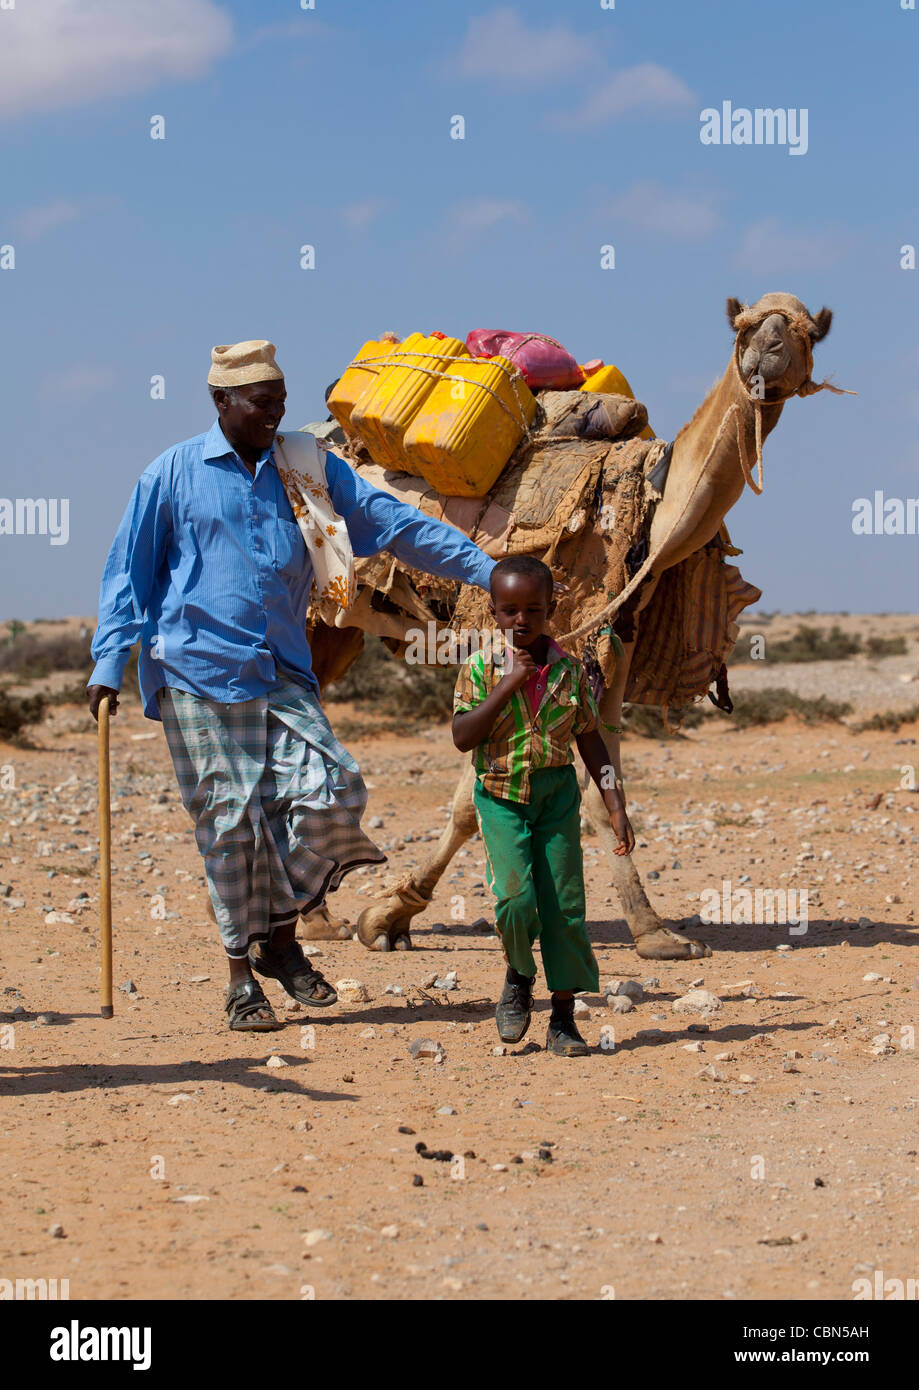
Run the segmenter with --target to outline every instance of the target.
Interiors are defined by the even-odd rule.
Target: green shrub
[[[744,728],[782,721],[791,714],[809,724],[821,722],[837,722],[852,711],[850,703],[831,700],[824,696],[813,699],[802,697],[785,688],[768,687],[758,691],[744,691],[734,696],[734,712],[730,717],[736,727]]]
[[[828,634],[822,629],[800,624],[792,638],[776,641],[767,641],[765,645],[765,662],[770,663],[788,662],[793,663],[826,660],[848,659],[862,651],[861,639],[857,636],[849,636],[837,625],[833,625]]]
[[[897,732],[902,724],[916,722],[919,718],[919,704],[901,711],[890,711],[877,713],[869,718],[854,725],[855,732],[859,733],[869,731]]]
[[[43,718],[46,707],[45,697],[39,694],[28,697],[18,697],[0,689],[0,738],[22,745],[25,741],[22,731],[27,725],[38,722]]]

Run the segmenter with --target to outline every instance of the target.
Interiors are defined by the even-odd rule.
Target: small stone
[[[391,1239],[396,1239],[399,1235],[399,1227],[393,1223],[382,1227],[380,1233],[384,1238]]]
[[[502,1057],[507,1054],[507,1050],[506,1046],[501,1045],[497,1045],[492,1048],[492,1055],[496,1057]]]
[[[644,995],[643,988],[637,981],[629,980],[611,979],[603,988],[602,994],[608,997],[620,996],[629,998],[636,1002],[642,1002]]]
[[[368,827],[372,829],[382,829],[385,825],[384,819],[378,815],[373,815],[368,822]]]
[[[348,1003],[356,1003],[369,1002],[371,996],[367,987],[363,982],[349,977],[335,982],[334,986],[339,998],[339,1002]]]
[[[362,1039],[373,1039],[377,1037],[375,1029],[371,1026],[363,1030],[358,1036]]]
[[[404,990],[402,986],[397,984],[389,984],[384,989],[383,993],[395,996],[400,996],[404,995]]]
[[[423,978],[420,984],[420,988],[425,989],[433,987],[438,977],[436,972],[432,972]]]
[[[802,1059],[803,1055],[801,1051],[797,1049],[791,1049],[784,1055],[791,1059]]]
[[[892,1044],[891,1035],[887,1033],[880,1033],[872,1038],[871,1042],[872,1046],[871,1049],[874,1054],[878,1056],[890,1055],[894,1053],[895,1049]]]
[[[417,1060],[425,1060],[442,1061],[445,1057],[445,1050],[438,1041],[428,1038],[414,1040],[410,1045],[409,1049],[411,1056]]]
[[[787,1058],[783,1060],[783,1071],[787,1073],[799,1073],[800,1069],[794,1060]]]
[[[456,990],[458,988],[457,977],[457,972],[454,970],[446,973],[443,977],[435,978],[433,983],[433,987],[439,990],[446,991]]]
[[[75,919],[69,913],[53,910],[45,914],[44,921],[46,925],[65,924],[73,924]]]
[[[509,1172],[508,1164],[498,1163],[493,1165],[492,1166],[492,1171],[499,1172]]]
[[[703,1050],[703,1044],[700,1042],[694,1042],[683,1045],[683,1050],[692,1053],[701,1053]]]
[[[303,1233],[303,1237],[304,1243],[307,1248],[312,1248],[322,1241],[330,1238],[331,1233],[321,1228],[315,1228]]]
[[[121,984],[118,988],[122,992],[129,994],[136,993],[136,984],[130,979]]]
[[[651,976],[641,982],[641,986],[644,991],[656,989],[660,987],[660,981],[658,977]]]
[[[715,1054],[715,1062],[730,1062],[736,1060],[735,1054],[729,1051],[728,1051]]]
[[[710,1064],[700,1069],[699,1073],[700,1077],[722,1082],[727,1080],[726,1074],[712,1064]]]
[[[661,1235],[656,1232],[647,1235],[646,1239],[650,1243],[658,1244],[663,1243]]]
[[[718,997],[709,991],[701,989],[692,989],[685,995],[674,1001],[672,1005],[672,1011],[679,1014],[692,1013],[699,1013],[704,1015],[720,1011],[722,1007],[722,1003]]]
[[[687,1026],[687,1031],[697,1033],[707,1034],[710,1031],[708,1023],[692,1023]]]
[[[189,983],[195,984],[209,982],[211,978],[209,975],[197,975],[189,978]]]
[[[755,1078],[750,1075],[745,1073],[741,1073],[738,1078],[741,1083],[748,1085],[755,1084]]]
[[[167,1103],[172,1106],[176,1106],[184,1102],[188,1102],[193,1100],[192,1094],[184,1093],[177,1093],[171,1097]]]
[[[415,1187],[421,1187],[424,1185],[423,1178],[420,1174],[412,1174],[412,1185]]]
[[[37,1016],[35,1022],[39,1025],[46,1026],[54,1024],[55,1020],[54,1015],[49,1013],[42,1013]]]
[[[289,1065],[285,1059],[278,1055],[272,1055],[267,1060],[265,1064],[267,1067],[275,1069]]]
[[[870,971],[863,976],[863,982],[879,982],[883,979],[882,975],[876,972]]]
[[[304,955],[310,958],[319,958],[323,957],[324,953],[315,943],[305,942],[302,945],[302,950]]]
[[[48,1235],[54,1238],[65,1238],[65,1234],[63,1226],[59,1223],[55,1223],[50,1226],[47,1231]]]
[[[607,996],[607,1007],[609,1011],[618,1014],[622,1014],[630,1012],[634,1010],[634,1005],[632,1000],[628,996],[618,995],[613,996]]]
[[[582,999],[576,998],[574,1002],[573,1015],[576,1019],[578,1017],[585,1018],[590,1016],[590,1008]]]
[[[704,977],[698,977],[698,978],[690,982],[689,989],[692,990],[702,988],[704,984]]]
[[[438,1115],[449,1116],[456,1115],[457,1111],[450,1105],[445,1105],[438,1108],[435,1113]]]

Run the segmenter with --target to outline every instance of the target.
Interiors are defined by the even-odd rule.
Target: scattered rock
[[[121,984],[118,989],[126,994],[132,994],[137,992],[135,983],[129,979]]]
[[[48,1229],[47,1234],[54,1238],[65,1238],[65,1232],[63,1226],[58,1223],[53,1223]]]
[[[361,981],[350,978],[346,978],[335,982],[334,987],[341,1003],[358,1003],[369,1002],[371,997],[367,986]]]
[[[577,998],[574,1000],[573,1017],[577,1017],[585,1018],[590,1016],[590,1009],[583,999]]]
[[[304,1243],[307,1248],[312,1248],[322,1241],[330,1238],[332,1233],[320,1228],[315,1228],[303,1233],[303,1239]]]
[[[863,982],[879,982],[883,979],[882,975],[873,971],[871,971],[866,973],[863,977]]]
[[[700,1069],[699,1076],[705,1078],[721,1082],[728,1080],[725,1073],[711,1064]]]
[[[692,989],[685,995],[675,1000],[672,1005],[672,1011],[679,1014],[698,1013],[704,1016],[722,1010],[722,1004],[719,998],[709,991],[702,989]]]
[[[892,1044],[891,1035],[887,1033],[879,1033],[872,1038],[871,1043],[871,1050],[873,1054],[877,1056],[892,1055],[896,1049]]]
[[[382,1237],[389,1239],[396,1239],[399,1235],[399,1227],[393,1223],[382,1227],[380,1233]]]
[[[382,829],[385,825],[384,819],[378,815],[373,815],[368,822],[368,827],[372,829]]]
[[[435,1113],[438,1115],[449,1116],[456,1115],[457,1111],[451,1105],[444,1105],[437,1109]]]
[[[192,1094],[184,1093],[177,1093],[170,1097],[167,1103],[172,1106],[176,1106],[184,1102],[188,1102],[193,1100]]]
[[[507,1047],[503,1045],[497,1045],[492,1048],[492,1055],[496,1057],[501,1057],[507,1055]]]
[[[630,997],[623,995],[615,995],[613,996],[607,996],[607,1006],[610,1011],[617,1014],[622,1014],[630,1012],[634,1010],[634,1003]]]
[[[636,1002],[641,1002],[644,997],[644,992],[642,987],[637,981],[612,979],[603,988],[603,996],[614,997],[620,996],[629,998]]]
[[[691,1053],[701,1053],[703,1050],[703,1044],[700,1042],[694,1042],[683,1045],[683,1049]]]
[[[439,990],[446,991],[456,990],[458,988],[457,973],[455,970],[451,970],[442,977],[435,977],[433,983],[433,987]]]
[[[432,1060],[436,1062],[442,1062],[445,1057],[445,1050],[438,1041],[428,1038],[414,1040],[410,1045],[409,1049],[411,1056],[417,1060]]]
[[[412,1174],[412,1185],[416,1187],[420,1187],[424,1185],[423,1178],[420,1174]]]
[[[287,1066],[289,1065],[285,1059],[278,1055],[271,1055],[267,1060],[265,1064],[267,1067],[275,1069]]]
[[[75,919],[69,913],[53,910],[45,914],[44,921],[46,925],[65,924],[73,924]]]

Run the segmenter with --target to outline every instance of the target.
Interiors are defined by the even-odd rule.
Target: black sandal
[[[224,1008],[229,1016],[229,1026],[231,1030],[260,1032],[277,1030],[284,1026],[276,1017],[258,982],[252,978],[239,983],[227,991]],[[256,1016],[265,1011],[270,1016],[266,1018]]]
[[[320,972],[310,966],[299,943],[295,941],[278,952],[266,948],[264,944],[251,946],[249,953],[250,966],[261,975],[277,979],[288,994],[299,1002],[319,1007],[330,1007],[338,1002],[337,993]]]

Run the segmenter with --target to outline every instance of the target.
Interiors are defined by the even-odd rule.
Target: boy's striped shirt
[[[530,772],[545,768],[563,766],[573,762],[572,742],[579,735],[597,728],[600,715],[582,662],[556,648],[550,663],[547,687],[535,716],[531,716],[523,689],[516,690],[501,711],[487,740],[472,750],[476,774],[486,790],[497,797],[520,802],[530,801]],[[490,652],[480,648],[462,665],[454,696],[454,713],[466,712],[481,704],[505,673],[504,644],[499,640]]]

